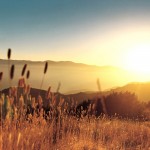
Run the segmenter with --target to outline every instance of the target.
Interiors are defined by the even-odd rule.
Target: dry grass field
[[[141,122],[129,120],[121,120],[114,118],[108,119],[104,117],[95,118],[94,116],[89,117],[85,117],[78,119],[75,117],[66,115],[62,115],[57,118],[52,118],[47,121],[41,116],[37,117],[37,116],[30,117],[30,121],[26,121],[22,118],[19,122],[16,120],[11,121],[7,119],[3,122],[1,128],[2,128],[1,133],[1,140],[0,142],[2,150],[11,150],[15,149],[22,150],[30,149],[37,150],[99,150],[104,149],[109,150],[114,150],[118,149],[119,150],[127,149],[134,150],[132,149],[150,150],[150,122]]]

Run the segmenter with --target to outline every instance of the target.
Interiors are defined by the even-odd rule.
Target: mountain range
[[[100,66],[88,65],[80,63],[76,63],[69,61],[58,61],[60,62],[51,61],[47,60],[48,64],[48,70],[44,77],[44,80],[42,88],[43,90],[47,90],[50,85],[52,87],[52,91],[56,91],[59,82],[61,83],[60,92],[66,95],[72,95],[78,93],[78,95],[85,95],[83,96],[88,98],[87,94],[91,99],[91,94],[94,98],[94,93],[97,93],[98,89],[97,84],[96,82],[98,77],[100,79],[101,89],[105,94],[109,93],[113,91],[120,92],[124,92],[129,91],[138,95],[139,99],[146,101],[149,100],[150,94],[149,93],[150,86],[150,82],[135,82],[140,80],[136,79],[136,75],[117,67],[107,66]],[[26,82],[36,89],[40,89],[40,86],[42,81],[45,62],[37,61],[15,60],[10,60],[9,64],[7,60],[0,59],[0,70],[4,73],[2,82],[0,85],[0,89],[5,89],[9,87],[10,86],[10,82],[8,80],[8,66],[10,69],[10,65],[14,64],[15,66],[15,74],[14,78],[11,82],[11,86],[16,86],[18,82],[18,80],[21,76],[21,72],[24,65],[25,64],[27,64],[27,70],[30,70],[30,77]]]

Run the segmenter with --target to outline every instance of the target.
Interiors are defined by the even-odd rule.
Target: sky
[[[148,60],[150,56],[150,0],[23,0],[0,0],[0,59],[6,59],[7,49],[12,48],[12,59],[27,60],[38,60],[71,61],[101,66],[106,65],[116,66],[128,68],[136,68],[137,62],[139,66],[141,62],[148,65],[146,69],[150,66],[150,62]]]

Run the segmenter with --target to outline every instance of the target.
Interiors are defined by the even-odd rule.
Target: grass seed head
[[[44,74],[46,74],[48,67],[48,62],[45,63]]]
[[[10,79],[13,79],[14,75],[15,66],[13,65],[11,66],[10,75]]]
[[[27,79],[29,79],[30,75],[30,71],[28,69],[26,76]]]
[[[25,64],[22,70],[22,71],[21,75],[24,76],[27,66],[27,64]]]
[[[10,59],[11,55],[11,49],[9,47],[7,55],[8,59]]]
[[[1,81],[3,76],[3,72],[0,72],[0,81]]]

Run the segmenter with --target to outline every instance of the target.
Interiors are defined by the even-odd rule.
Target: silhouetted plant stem
[[[1,83],[3,76],[3,72],[0,72],[0,83]]]
[[[16,66],[12,65],[10,71],[10,88],[11,86],[11,82],[14,76],[15,67]]]
[[[30,76],[30,70],[28,70],[26,74],[27,85],[28,85],[28,81]]]
[[[97,80],[97,84],[100,96],[101,104],[102,104],[103,112],[104,112],[107,117],[108,115],[105,103],[104,99],[102,95],[100,83],[99,78]]]
[[[3,76],[3,72],[0,72],[0,94],[1,94],[1,83]],[[0,95],[0,96],[1,96],[1,95]]]
[[[1,133],[2,133],[2,105],[3,105],[3,102],[1,101],[1,118],[0,119],[1,120]],[[3,72],[0,72],[0,86],[1,86],[2,77],[3,77]],[[1,96],[1,89],[0,89],[0,96]],[[2,137],[1,137],[2,138]],[[1,139],[2,140],[2,139]]]
[[[3,76],[3,72],[0,72],[0,81],[1,81]]]
[[[27,64],[25,64],[22,70],[21,76],[23,77],[25,73],[27,66]]]
[[[41,84],[40,89],[41,91],[42,88],[45,76],[46,73],[48,68],[48,62],[45,62],[44,72]]]
[[[42,78],[41,86],[40,87],[40,91],[42,88],[45,76],[45,73]]]
[[[8,76],[9,78],[10,69],[10,65],[11,53],[11,49],[9,48],[7,53],[8,63]],[[11,85],[11,80],[9,80],[9,88]]]
[[[59,92],[61,84],[61,82],[59,82],[58,85],[56,92],[57,94]]]

